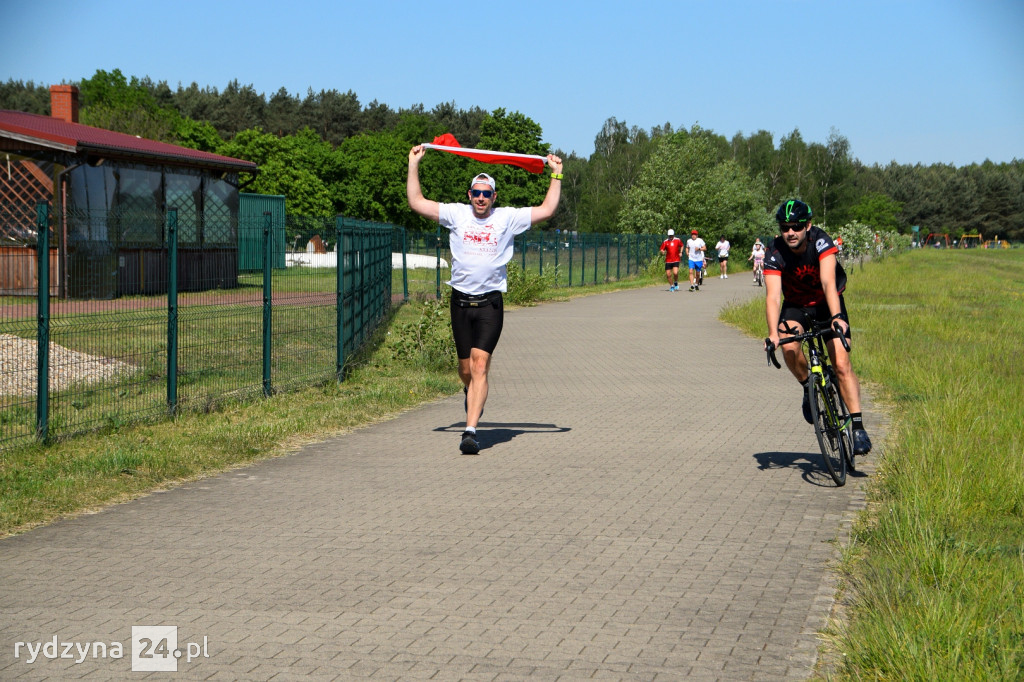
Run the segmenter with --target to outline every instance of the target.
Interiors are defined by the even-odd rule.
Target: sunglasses
[[[790,225],[783,223],[779,224],[780,232],[784,234],[785,233],[791,231],[797,233],[803,231],[807,227],[807,223],[799,223],[794,225]]]
[[[471,189],[470,193],[473,198],[481,197],[481,194],[484,198],[489,199],[493,196],[494,192],[490,190]]]

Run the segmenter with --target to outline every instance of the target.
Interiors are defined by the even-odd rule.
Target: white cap
[[[667,233],[668,236],[674,236],[674,230],[670,228]]]
[[[478,184],[486,184],[490,186],[492,190],[496,191],[495,180],[489,175],[485,173],[481,173],[475,176],[471,182],[470,188],[472,189],[473,185]]]

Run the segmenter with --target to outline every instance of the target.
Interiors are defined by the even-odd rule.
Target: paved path
[[[495,359],[480,456],[461,456],[457,449],[463,411],[461,394],[284,457],[0,541],[0,679],[146,677],[130,671],[132,626],[177,626],[178,679],[576,680],[806,679],[816,662],[818,632],[832,608],[835,543],[863,503],[862,478],[838,490],[822,472],[814,434],[799,414],[799,388],[786,372],[768,369],[756,342],[714,320],[722,304],[757,293],[744,275],[711,280],[701,293],[668,293],[666,286],[601,295],[510,312]],[[51,644],[121,643],[125,658],[49,659],[15,643]],[[883,440],[877,416],[868,415],[877,446]],[[186,662],[188,643],[201,654]]]

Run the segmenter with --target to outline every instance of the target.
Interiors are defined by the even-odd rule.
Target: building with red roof
[[[168,210],[175,209],[178,228],[179,285],[184,291],[237,286],[239,182],[259,172],[255,163],[78,123],[78,89],[72,85],[51,86],[51,117],[0,109],[0,246],[0,294],[36,293],[28,284],[36,239],[36,207],[41,201],[50,207],[54,271],[50,277],[55,295],[79,298],[110,298],[128,294],[157,293],[166,287],[167,257],[166,229]]]

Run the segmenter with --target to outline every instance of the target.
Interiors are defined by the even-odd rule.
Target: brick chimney
[[[79,90],[77,86],[69,85],[53,85],[50,87],[51,99],[51,116],[72,123],[78,123],[79,105]]]

